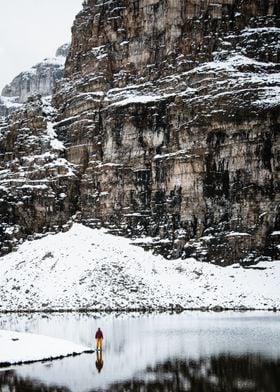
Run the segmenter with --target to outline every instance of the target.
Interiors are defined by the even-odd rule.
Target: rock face
[[[69,215],[74,214],[72,203],[77,194],[76,177],[73,171],[73,166],[63,158],[64,150],[63,144],[57,140],[55,132],[52,126],[52,122],[55,112],[47,101],[42,101],[40,97],[35,96],[25,105],[24,109],[13,112],[7,119],[0,122],[0,226],[1,251],[2,254],[10,251],[16,246],[19,240],[35,233],[44,233],[62,226],[67,222]]]
[[[56,51],[56,52],[55,56],[58,57],[62,57],[66,58],[68,54],[69,50],[69,48],[70,44],[68,43],[61,45]]]
[[[225,265],[242,260],[252,262],[262,255],[279,256],[277,245],[279,225],[279,145],[280,89],[279,64],[280,6],[278,0],[218,0],[214,2],[191,0],[110,0],[87,0],[74,22],[71,47],[65,63],[65,78],[59,82],[52,101],[57,111],[55,130],[65,147],[63,154],[69,165],[75,165],[75,176],[79,191],[69,193],[69,209],[61,220],[69,218],[74,210],[79,210],[83,221],[90,225],[100,224],[108,226],[117,233],[140,236],[145,235],[154,237],[144,244],[169,257],[185,257],[193,255],[200,259]]]
[[[269,236],[279,226],[279,191],[278,187],[279,153],[279,45],[279,3],[275,1],[249,1],[219,0],[214,4],[207,1],[173,1],[145,0],[133,1],[87,1],[74,24],[72,41],[65,69],[66,78],[57,90],[54,100],[59,110],[58,134],[65,142],[67,160],[79,166],[81,180],[79,208],[87,220],[96,219],[137,235],[146,234],[159,237],[153,244],[168,256],[193,255],[219,262],[233,262],[253,252],[257,255],[267,248]]]
[[[2,91],[2,96],[7,97],[17,97],[18,102],[22,103],[27,101],[29,97],[35,94],[39,94],[43,96],[51,95],[56,81],[62,78],[65,60],[68,51],[69,45],[65,44],[57,49],[55,58],[49,58],[33,66],[30,70],[23,72],[16,76],[10,84],[4,87]]]

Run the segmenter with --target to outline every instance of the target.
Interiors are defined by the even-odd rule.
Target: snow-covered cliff
[[[4,87],[1,95],[4,97],[12,97],[20,103],[26,102],[29,97],[35,94],[39,94],[45,96],[51,95],[56,82],[57,81],[62,78],[63,74],[65,60],[69,46],[67,43],[57,49],[55,58],[47,58],[35,65],[31,69],[22,72],[13,79],[12,82]],[[5,100],[1,97],[1,99],[5,105]]]
[[[87,222],[99,220],[103,224],[112,226],[116,231],[136,235],[147,234],[157,238],[157,249],[168,257],[193,256],[223,264],[242,259],[252,260],[264,252],[268,255],[277,255],[278,249],[270,235],[279,225],[279,148],[280,81],[279,72],[279,2],[226,0],[208,1],[114,0],[110,1],[88,0],[74,22],[72,41],[65,67],[65,79],[61,82],[54,99],[59,115],[56,130],[65,143],[67,159],[78,166],[81,180],[78,208]]]
[[[265,1],[218,0],[213,3],[208,0],[134,0],[86,0],[74,23],[71,46],[65,65],[65,77],[58,83],[53,99],[54,112],[51,116],[44,111],[44,104],[39,99],[8,119],[1,126],[1,178],[2,250],[10,249],[19,238],[54,227],[59,230],[76,211],[82,222],[91,226],[108,226],[114,233],[140,237],[151,236],[151,241],[142,240],[145,245],[170,258],[194,256],[199,259],[226,265],[238,261],[253,262],[279,256],[279,146],[280,88],[279,65],[280,6],[277,0]],[[53,151],[49,130],[63,143],[64,149]],[[56,168],[53,173],[48,163],[40,157],[50,152]],[[45,190],[29,187],[34,180],[46,185]],[[63,173],[58,170],[57,159],[63,159]],[[19,178],[27,182],[29,191],[23,190]],[[40,143],[48,137],[48,144]],[[30,137],[27,141],[25,127]]]

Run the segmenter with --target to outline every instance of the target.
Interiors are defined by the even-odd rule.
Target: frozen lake
[[[95,330],[100,326],[105,336],[102,358],[94,354],[85,354],[81,356],[56,361],[15,367],[0,371],[0,391],[46,391],[73,392],[106,391],[203,391],[211,392],[224,391],[266,391],[275,392],[280,390],[280,317],[279,313],[259,312],[236,313],[232,312],[215,313],[185,312],[180,314],[109,314],[105,315],[91,314],[32,314],[28,315],[8,314],[0,314],[0,329],[9,329],[21,332],[31,332],[66,339],[85,346],[93,346]]]

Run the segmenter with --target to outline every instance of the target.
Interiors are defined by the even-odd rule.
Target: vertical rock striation
[[[0,250],[2,254],[10,251],[17,246],[18,241],[29,236],[34,239],[34,233],[45,233],[63,228],[66,230],[69,217],[76,212],[75,200],[78,190],[75,169],[64,157],[64,145],[58,141],[52,123],[56,113],[47,100],[35,96],[21,109],[13,112],[4,120],[0,121],[0,242],[1,246]]]
[[[11,83],[5,86],[2,91],[2,100],[5,104],[5,98],[16,98],[18,103],[23,103],[27,101],[27,99],[33,95],[39,94],[43,96],[51,95],[56,82],[57,80],[62,79],[65,60],[69,48],[69,44],[64,44],[57,49],[55,58],[47,58],[26,71],[22,72],[13,79]]]
[[[55,188],[53,180],[49,181],[54,197],[53,216],[44,207],[36,229],[21,213],[12,219],[31,232],[53,224],[63,225],[77,210],[87,225],[105,225],[116,233],[142,237],[139,241],[168,257],[190,256],[224,265],[239,261],[252,262],[263,256],[279,257],[277,243],[279,228],[279,143],[280,89],[279,62],[280,8],[278,0],[218,0],[212,3],[208,0],[87,0],[74,22],[71,44],[65,65],[64,77],[57,85],[52,101],[56,109],[53,130],[65,147],[55,158],[65,159],[64,163],[74,176],[63,176],[63,188]],[[8,124],[1,125],[3,162],[8,162],[7,153],[14,150],[23,129],[15,116]],[[60,193],[68,195],[63,214],[56,206]],[[40,138],[48,131],[43,122],[39,127]],[[43,194],[40,206],[49,199]]]
[[[147,234],[155,237],[152,245],[169,257],[196,255],[200,259],[227,264],[242,259],[251,260],[264,252],[271,255],[278,251],[269,235],[279,228],[279,95],[280,88],[279,67],[279,3],[275,1],[255,1],[219,0],[214,3],[208,1],[114,0],[108,1],[88,0],[75,20],[71,44],[65,67],[65,77],[56,91],[54,101],[59,111],[58,134],[65,142],[67,159],[78,166],[81,180],[79,208],[88,223],[98,220],[112,228],[135,235]]]

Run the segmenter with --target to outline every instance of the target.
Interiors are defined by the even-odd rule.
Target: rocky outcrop
[[[22,72],[14,78],[11,83],[4,87],[2,94],[3,97],[17,97],[17,101],[20,103],[26,102],[30,96],[38,94],[45,96],[51,95],[56,82],[57,80],[62,79],[65,60],[68,51],[69,45],[65,44],[57,49],[55,58],[48,58],[43,60],[42,62],[35,65],[29,70]]]
[[[34,232],[43,234],[49,231],[54,231],[67,228],[66,224],[70,215],[74,214],[76,207],[72,205],[78,192],[76,183],[75,168],[64,157],[64,148],[62,143],[58,141],[52,126],[52,122],[55,112],[47,101],[35,96],[20,110],[14,112],[7,118],[0,123],[0,232],[1,254],[6,253],[14,249],[20,240],[27,237],[34,238]]]
[[[70,44],[68,43],[61,45],[56,51],[55,56],[58,57],[62,57],[66,58],[68,54],[69,50],[69,48]]]
[[[72,41],[65,65],[65,77],[58,84],[52,101],[58,113],[53,128],[65,147],[63,154],[68,166],[75,165],[75,182],[80,190],[75,193],[70,181],[68,197],[69,203],[62,218],[55,207],[55,219],[49,220],[47,209],[42,211],[48,224],[65,221],[77,210],[83,222],[89,225],[105,225],[118,234],[145,237],[140,242],[169,258],[194,256],[199,259],[225,265],[239,261],[254,262],[260,257],[279,256],[278,240],[279,226],[279,94],[280,88],[279,67],[279,5],[277,0],[218,0],[212,3],[207,0],[134,0],[86,0],[82,12],[77,15],[72,31]],[[36,229],[42,230],[44,219]],[[29,231],[35,230],[30,223]]]
[[[269,235],[279,228],[279,150],[279,46],[279,5],[277,1],[244,1],[220,0],[213,3],[206,1],[178,1],[140,0],[132,2],[123,0],[104,1],[88,0],[74,22],[72,41],[65,67],[65,77],[55,94],[54,101],[59,111],[58,134],[65,142],[67,159],[78,166],[81,179],[79,208],[88,223],[99,221],[117,231],[139,236],[148,234],[154,238],[150,245],[169,257],[194,255],[201,259],[225,264],[244,259],[249,261],[268,251],[275,255],[276,248]]]

